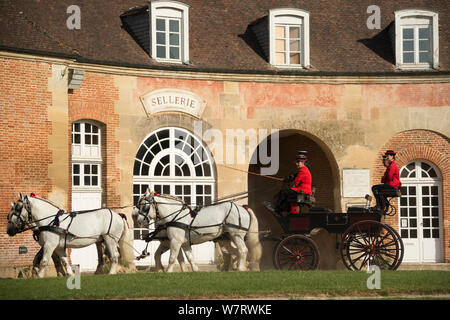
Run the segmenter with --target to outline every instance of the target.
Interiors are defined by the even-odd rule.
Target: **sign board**
[[[201,98],[195,94],[188,91],[168,88],[168,89],[155,90],[140,97],[148,117],[149,116],[161,112],[183,112],[191,115],[195,117],[200,118],[207,103]]]
[[[370,187],[370,169],[343,169],[343,197],[363,197],[367,194],[371,194]]]

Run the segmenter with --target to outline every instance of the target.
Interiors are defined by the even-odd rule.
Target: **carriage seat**
[[[305,194],[302,190],[297,196],[297,200],[295,203],[291,203],[291,211],[290,213],[296,214],[300,213],[303,206],[307,206],[309,208],[313,207],[316,201],[315,200],[315,193],[316,189],[314,185],[311,188],[312,194],[310,195]]]
[[[379,191],[379,194],[384,195],[386,197],[394,198],[395,197],[400,197],[402,196],[401,189],[395,189],[397,190],[393,190]]]

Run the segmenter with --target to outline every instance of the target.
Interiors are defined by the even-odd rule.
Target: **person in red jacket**
[[[400,189],[402,185],[400,179],[399,170],[395,162],[395,157],[396,153],[392,150],[387,150],[383,157],[383,163],[386,168],[385,172],[381,180],[382,184],[375,185],[372,187],[372,191],[375,197],[376,201],[376,208],[383,211],[386,211],[389,204],[387,200],[387,196],[394,196],[399,188]]]
[[[301,191],[308,195],[312,195],[311,189],[311,185],[312,181],[311,174],[309,170],[305,164],[307,160],[307,156],[301,154],[296,156],[296,164],[298,171],[294,178],[291,174],[291,176],[287,177],[282,181],[287,182],[293,184],[288,188],[284,188],[273,197],[272,203],[266,202],[264,204],[268,209],[277,213],[280,213],[284,211],[292,211],[290,204],[297,202],[297,196]]]

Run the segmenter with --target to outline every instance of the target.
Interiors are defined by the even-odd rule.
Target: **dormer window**
[[[273,9],[269,11],[269,36],[270,58],[270,64],[277,67],[302,68],[309,68],[309,13],[299,9]]]
[[[189,48],[188,11],[189,7],[182,3],[174,1],[152,1],[150,5],[151,54],[152,58],[160,62],[179,63],[189,63]]]
[[[438,57],[438,14],[434,12],[416,9],[408,9],[395,12],[395,45],[396,67],[400,69],[423,69],[438,68],[439,64]]]

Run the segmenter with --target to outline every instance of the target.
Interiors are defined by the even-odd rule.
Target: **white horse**
[[[96,243],[104,242],[111,261],[111,266],[109,274],[116,274],[119,260],[118,244],[120,248],[120,253],[124,261],[132,261],[134,258],[131,250],[132,246],[125,242],[128,237],[129,230],[127,223],[123,217],[109,209],[100,209],[67,213],[60,210],[56,205],[45,199],[32,195],[23,197],[20,193],[20,198],[11,210],[8,216],[7,234],[12,236],[26,227],[30,229],[37,228],[40,232],[39,243],[43,249],[43,255],[39,265],[38,277],[42,277],[54,251],[59,256],[69,275],[74,274],[69,264],[65,248],[81,248]],[[97,245],[99,256],[103,254],[101,246]]]
[[[141,226],[149,223],[154,219],[156,227],[167,229],[167,236],[170,242],[170,254],[167,272],[172,272],[175,261],[182,247],[194,272],[199,270],[193,260],[191,244],[197,244],[216,239],[226,233],[238,249],[239,255],[238,270],[243,271],[247,270],[247,253],[250,270],[259,270],[259,263],[262,253],[258,230],[258,223],[256,217],[251,209],[246,209],[231,202],[226,202],[203,207],[194,218],[189,207],[180,200],[170,196],[156,194],[147,190],[145,194],[139,198],[137,206],[133,211],[133,219]],[[246,236],[247,241],[243,240]]]

